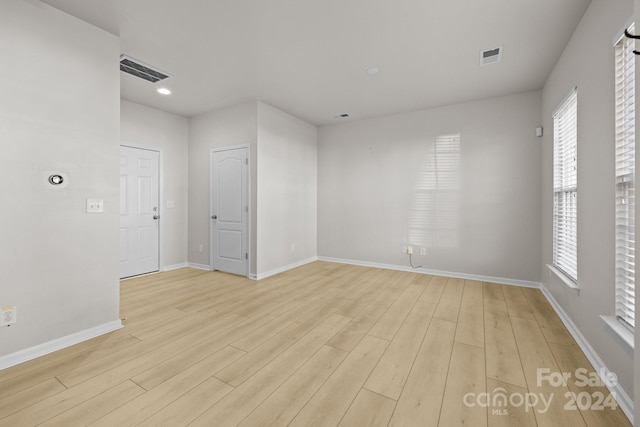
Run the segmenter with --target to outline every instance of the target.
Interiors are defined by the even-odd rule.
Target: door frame
[[[158,232],[158,272],[164,272],[163,250],[164,244],[163,222],[162,220],[165,214],[164,203],[164,180],[163,165],[164,163],[163,158],[164,154],[163,149],[159,147],[125,142],[122,142],[118,145],[130,148],[158,152],[158,181],[158,192],[159,190],[158,199],[158,211],[160,218]]]
[[[213,210],[213,199],[212,195],[213,191],[212,185],[213,181],[213,164],[212,159],[214,153],[242,148],[246,149],[248,165],[245,179],[247,183],[247,221],[246,240],[245,244],[247,249],[246,270],[246,277],[251,279],[252,252],[251,248],[252,210],[251,175],[251,155],[250,144],[236,144],[238,145],[222,146],[209,149],[209,183],[208,187],[209,205],[209,213],[208,217],[209,231],[209,271],[215,271],[213,247],[214,233],[212,222]]]

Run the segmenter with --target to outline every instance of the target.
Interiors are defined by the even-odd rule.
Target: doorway
[[[210,230],[211,266],[212,270],[218,270],[240,275],[246,276],[248,272],[248,218],[249,214],[248,199],[248,147],[242,147],[211,150],[210,155],[210,217],[211,225]]]
[[[159,152],[153,150],[121,146],[120,151],[120,278],[129,277],[159,271],[159,223],[160,219],[159,204]]]

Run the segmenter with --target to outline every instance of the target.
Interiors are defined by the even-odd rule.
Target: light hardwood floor
[[[258,282],[227,274],[185,269],[126,280],[121,283],[121,311],[125,328],[0,372],[0,426],[182,426],[313,426],[631,426],[620,409],[592,407],[610,394],[604,386],[580,384],[576,369],[594,370],[539,290],[457,279],[321,262],[317,262]],[[545,369],[555,378],[560,372],[573,374],[565,385],[542,380],[539,369]],[[568,397],[573,393],[578,398],[574,405]]]

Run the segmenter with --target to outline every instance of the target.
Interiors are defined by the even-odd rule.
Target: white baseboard
[[[402,271],[412,272],[420,274],[426,274],[487,282],[533,288],[540,288],[541,282],[528,281],[517,279],[513,279],[497,277],[446,271],[421,268],[414,269],[410,267],[390,264],[385,264],[355,260],[324,257],[318,257],[318,260],[323,261],[370,267]]]
[[[296,268],[310,263],[318,260],[318,257],[313,256],[307,259],[296,262],[276,269],[261,273],[259,273],[253,277],[253,275],[250,275],[249,278],[255,280],[261,280],[274,275]]]
[[[162,269],[163,272],[166,272],[183,268],[189,267],[189,264],[186,262],[182,263],[164,266]]]
[[[540,288],[543,294],[549,302],[590,362],[598,373],[603,372],[607,374],[610,372],[600,357],[579,330],[575,324],[567,314],[557,302],[549,290],[541,283]],[[622,410],[629,419],[632,425],[634,420],[633,413],[633,401],[622,387],[618,384],[612,387],[607,385],[610,391],[615,397],[617,402]],[[602,378],[604,383],[607,384],[604,377]]]
[[[122,328],[123,326],[120,319],[112,322],[107,323],[85,330],[78,332],[59,338],[28,348],[0,357],[0,370],[7,368],[65,348]]]
[[[189,267],[201,270],[210,271],[211,269],[212,268],[208,265],[195,263],[188,262],[187,265]]]

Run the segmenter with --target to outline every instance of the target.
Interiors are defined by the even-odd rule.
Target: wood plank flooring
[[[288,426],[590,426],[631,426],[622,411],[609,399],[604,407],[591,406],[610,394],[604,386],[584,385],[572,379],[560,386],[539,379],[539,368],[553,374],[574,373],[580,368],[595,371],[539,290],[466,280],[322,262],[316,262],[258,282],[223,273],[184,269],[126,280],[121,283],[121,311],[125,328],[0,372],[0,427],[57,426]],[[566,396],[582,396],[573,404]]]

